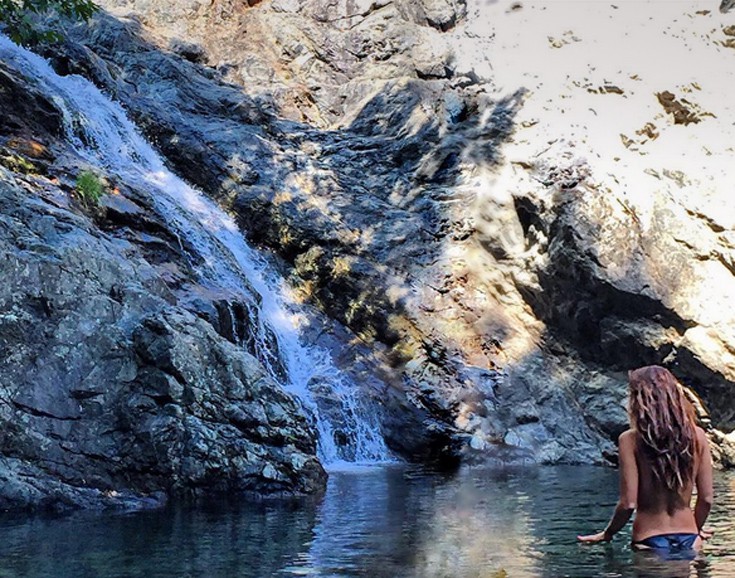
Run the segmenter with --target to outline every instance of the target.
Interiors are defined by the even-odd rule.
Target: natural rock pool
[[[576,533],[599,530],[608,519],[617,494],[617,471],[590,467],[534,467],[497,470],[464,470],[450,474],[438,474],[400,465],[331,473],[326,495],[320,500],[213,503],[131,514],[81,513],[62,517],[5,515],[0,518],[0,577],[267,577],[271,576],[470,577],[505,578],[546,577],[735,577],[735,532],[730,521],[735,505],[735,474],[716,474],[716,503],[708,525],[717,530],[702,561],[661,563],[629,550],[629,527],[611,545],[583,546],[575,542]]]

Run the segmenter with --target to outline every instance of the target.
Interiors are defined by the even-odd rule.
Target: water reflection
[[[392,466],[333,473],[322,501],[223,502],[129,515],[81,514],[60,518],[36,517],[0,517],[0,577],[249,577],[288,576],[446,578],[551,578],[570,577],[669,578],[735,576],[735,533],[729,520],[735,510],[735,475],[719,473],[716,479],[716,502],[709,524],[717,531],[701,560],[663,562],[651,554],[631,552],[629,531],[619,534],[612,544],[592,546],[576,544],[576,534],[596,530],[606,523],[617,496],[617,473],[612,470],[584,467],[531,468],[500,470],[466,470],[450,475]]]
[[[697,559],[692,561],[686,560],[663,560],[655,554],[648,552],[634,552],[632,561],[633,575],[637,578],[688,578],[692,577],[703,578],[709,578],[713,576],[708,562],[706,556]]]
[[[211,503],[192,509],[182,508],[125,515],[109,515],[86,513],[65,517],[36,517],[22,521],[0,517],[0,577],[98,578],[107,577],[235,577],[259,578],[276,574],[311,538],[315,511],[314,503],[286,503],[224,504]]]

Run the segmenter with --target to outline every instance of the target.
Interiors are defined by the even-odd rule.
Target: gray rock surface
[[[3,64],[0,68],[0,94],[4,107],[0,147],[0,355],[0,509],[99,507],[135,508],[160,506],[170,496],[196,496],[218,492],[265,494],[313,493],[322,489],[326,476],[316,456],[316,434],[299,403],[272,381],[258,361],[218,333],[205,316],[218,305],[193,283],[192,256],[151,210],[148,192],[124,189],[92,208],[75,196],[71,178],[83,163],[58,139],[59,115],[52,102]],[[197,291],[204,296],[196,302],[182,298]]]
[[[731,224],[712,199],[659,196],[654,204],[633,207],[624,191],[602,184],[606,177],[574,152],[578,143],[538,135],[536,146],[503,156],[521,129],[533,131],[540,119],[523,115],[534,92],[515,84],[503,94],[452,51],[454,43],[478,33],[461,22],[478,2],[277,0],[256,3],[111,0],[102,3],[111,13],[70,31],[70,41],[48,52],[58,70],[82,73],[119,100],[175,169],[237,215],[246,236],[282,256],[300,295],[343,325],[330,345],[342,362],[374,384],[375,396],[384,400],[384,433],[394,449],[421,460],[434,451],[475,461],[614,462],[614,439],[625,426],[625,369],[648,363],[664,363],[701,396],[717,428],[733,427],[732,323],[726,302],[732,293]],[[567,32],[549,48],[560,51],[581,40]],[[667,169],[656,177],[685,185],[687,176]]]
[[[162,46],[180,53],[183,41],[191,47],[185,51],[187,58],[207,64],[221,73],[226,80],[245,87],[264,107],[290,119],[326,126],[340,119],[374,96],[388,79],[400,77],[446,77],[452,74],[452,51],[444,44],[441,32],[457,25],[466,14],[466,0],[276,0],[254,3],[220,0],[211,4],[206,2],[112,0],[101,4],[118,16],[132,16],[159,37]]]
[[[543,461],[600,462],[613,451],[609,433],[598,425],[605,420],[586,414],[576,401],[569,374],[537,382],[496,372],[500,338],[482,287],[469,276],[467,260],[456,249],[476,245],[473,220],[466,210],[475,203],[476,193],[460,182],[462,168],[478,162],[492,166],[500,160],[499,148],[513,131],[513,117],[523,101],[523,91],[498,100],[489,99],[484,84],[469,76],[419,74],[416,69],[417,43],[373,63],[369,50],[348,68],[370,85],[370,98],[351,94],[334,114],[336,131],[281,120],[273,113],[288,114],[284,107],[273,107],[257,93],[221,83],[218,72],[170,55],[155,45],[163,41],[140,26],[139,20],[165,25],[165,17],[139,8],[143,16],[114,20],[101,16],[90,29],[79,27],[75,32],[87,47],[72,43],[52,53],[57,66],[84,73],[119,98],[176,169],[235,212],[248,238],[277,251],[292,267],[292,282],[301,294],[372,346],[374,361],[397,379],[400,396],[386,403],[385,435],[394,448],[413,457],[425,456],[427,445],[411,441],[407,449],[400,416],[408,406],[433,417],[422,422],[424,432],[437,432],[433,443],[452,456],[457,450],[517,446],[524,458]],[[319,3],[273,3],[239,11],[237,18],[283,19],[270,27],[279,31],[279,37],[329,25],[313,8]],[[391,6],[351,17],[351,31],[380,13],[389,25],[436,35],[437,43],[422,42],[421,49],[441,47],[441,31],[415,24],[417,16]],[[536,396],[542,388],[536,423],[529,416],[511,417],[518,399]],[[227,45],[245,55],[264,52],[249,36]],[[191,25],[228,27],[230,20],[211,14]],[[529,351],[529,363],[545,365],[543,349]],[[583,366],[572,373],[577,380],[588,377]],[[232,112],[221,102],[242,103]],[[497,387],[517,395],[496,396]],[[378,68],[393,66],[389,79]],[[329,83],[345,88],[334,73]],[[289,15],[298,15],[298,29]]]

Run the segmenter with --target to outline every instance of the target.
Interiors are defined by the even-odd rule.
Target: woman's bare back
[[[696,412],[684,389],[671,372],[664,367],[653,365],[632,370],[628,373],[629,383],[628,412],[631,428],[619,436],[619,498],[609,522],[604,530],[595,534],[579,535],[577,539],[588,544],[609,540],[623,528],[634,514],[633,544],[658,549],[690,549],[701,544],[701,537],[710,534],[702,530],[713,501],[712,464],[708,441],[704,431],[696,425]],[[697,494],[694,510],[689,506],[695,489]]]
[[[701,480],[700,470],[703,465],[702,450],[696,457],[694,464],[694,475],[678,494],[673,495],[659,484],[654,475],[653,469],[647,457],[640,451],[636,451],[635,460],[638,472],[638,486],[637,505],[633,528],[633,540],[638,541],[655,535],[677,533],[698,533],[698,528],[694,513],[690,506],[693,491],[697,480]],[[698,446],[703,450],[708,451],[707,441],[704,431],[697,427]],[[632,429],[624,434],[637,438],[637,433]]]

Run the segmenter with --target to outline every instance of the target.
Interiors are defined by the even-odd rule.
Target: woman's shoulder
[[[697,437],[697,441],[703,444],[707,445],[708,443],[708,439],[706,433],[704,429],[698,426],[695,426],[696,435]]]
[[[635,429],[631,428],[625,431],[619,435],[618,439],[619,443],[634,440],[637,435],[637,431]]]
[[[637,437],[637,431],[631,428],[625,431],[619,435],[618,440],[618,445],[619,449],[629,448],[634,449],[638,443],[636,443]]]

